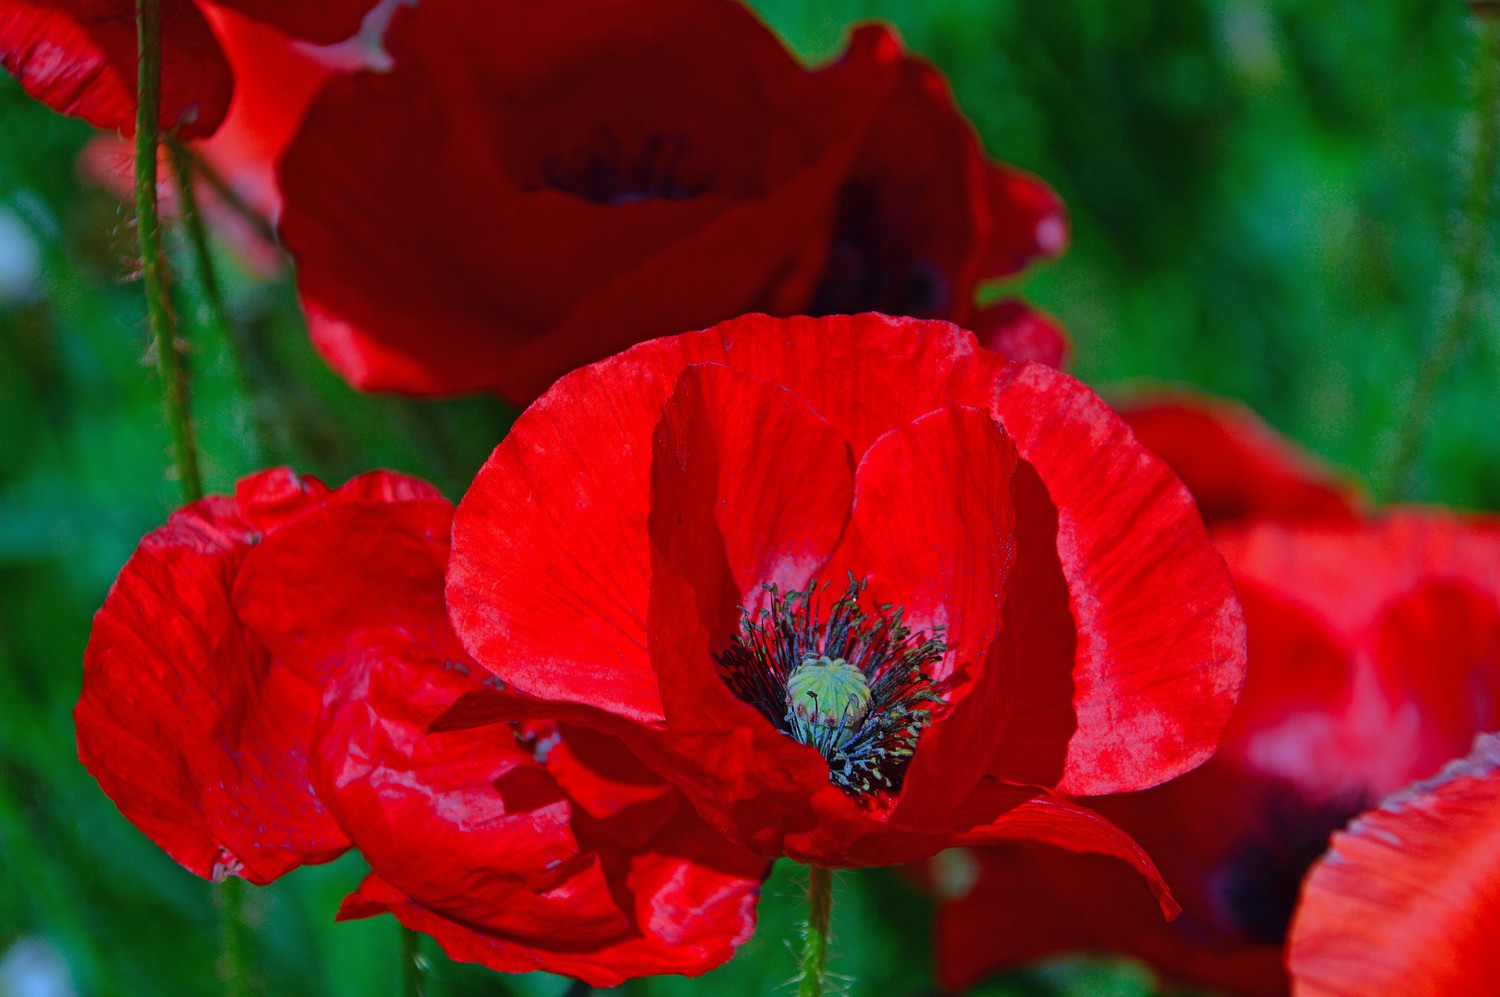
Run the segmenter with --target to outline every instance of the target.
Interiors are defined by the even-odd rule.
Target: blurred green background
[[[1077,342],[1076,373],[1106,392],[1143,380],[1184,383],[1243,400],[1310,450],[1368,483],[1390,451],[1421,355],[1454,306],[1453,241],[1473,137],[1471,91],[1479,35],[1462,3],[1377,0],[1175,0],[1168,4],[1110,4],[1076,0],[766,0],[755,5],[797,51],[816,61],[837,51],[850,21],[885,17],[945,72],[991,153],[1049,179],[1071,207],[1074,237],[1066,257],[1015,286],[1065,322]],[[0,954],[0,997],[20,997],[9,974],[25,960],[61,959],[80,995],[213,993],[215,926],[210,889],[174,865],[120,817],[76,761],[71,718],[91,616],[132,547],[176,505],[138,287],[130,281],[133,235],[127,213],[109,194],[81,183],[74,163],[91,130],[27,100],[9,79],[0,79]],[[322,367],[307,344],[288,281],[256,281],[220,258],[237,327],[251,344],[246,403],[223,344],[199,334],[203,310],[187,266],[177,293],[194,347],[194,403],[211,491],[266,462],[283,460],[334,482],[378,465],[430,477],[455,498],[512,418],[501,404],[476,399],[432,404],[357,396]],[[272,994],[393,995],[397,933],[389,918],[334,926],[330,915],[361,871],[349,857],[253,893],[263,974]],[[1476,334],[1441,390],[1415,481],[1415,499],[1470,508],[1500,509],[1499,340],[1495,333],[1494,256],[1486,251]],[[859,873],[839,877],[834,971],[858,976],[851,993],[930,993],[927,903],[887,873]],[[795,869],[781,868],[766,889],[760,932],[730,965],[701,981],[643,981],[626,989],[639,994],[786,992],[801,886]],[[1151,974],[1127,964],[1066,960],[988,985],[982,994],[1150,994]],[[433,953],[436,994],[563,994],[569,983],[553,977],[508,978],[451,965]]]

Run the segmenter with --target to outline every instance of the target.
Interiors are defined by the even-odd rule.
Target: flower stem
[[[402,991],[403,997],[425,997],[426,989],[426,978],[420,946],[422,936],[417,932],[404,926],[400,928],[401,942],[401,960],[403,987]]]
[[[168,137],[167,142],[178,187],[183,225],[189,248],[194,258],[200,287],[212,331],[224,343],[233,366],[240,396],[249,409],[247,422],[251,465],[264,465],[268,449],[269,432],[265,424],[262,400],[250,374],[246,338],[241,329],[229,319],[194,188],[195,158],[189,149],[179,141]]]
[[[812,865],[809,869],[808,913],[804,934],[799,997],[821,997],[825,992],[826,965],[832,904],[832,874],[829,868]]]
[[[138,107],[136,127],[134,188],[143,280],[148,316],[163,393],[165,415],[173,443],[175,471],[184,504],[200,500],[203,492],[189,407],[187,378],[166,290],[161,247],[161,229],[157,198],[157,179],[161,75],[160,0],[137,0],[138,72]]]
[[[1476,6],[1482,45],[1476,68],[1476,97],[1477,133],[1470,162],[1469,184],[1455,250],[1457,289],[1452,313],[1421,365],[1417,380],[1404,408],[1397,441],[1383,479],[1383,492],[1388,496],[1410,496],[1412,481],[1430,419],[1430,411],[1441,383],[1467,343],[1479,304],[1482,266],[1491,223],[1491,206],[1500,154],[1500,19]]]
[[[134,192],[146,309],[162,387],[164,414],[173,440],[174,466],[183,503],[187,505],[204,497],[189,404],[188,382],[166,287],[161,240],[161,226],[157,196],[162,58],[159,0],[136,0],[138,54]],[[253,993],[249,968],[250,935],[244,916],[245,883],[232,876],[216,888],[215,897],[220,913],[220,968],[224,992],[232,997],[249,997]]]
[[[215,888],[215,896],[220,914],[220,950],[219,971],[224,992],[229,997],[254,997],[249,967],[250,937],[244,913],[246,885],[240,877],[230,876]]]

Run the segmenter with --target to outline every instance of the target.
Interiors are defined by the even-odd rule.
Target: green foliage
[[[1312,450],[1366,483],[1389,447],[1423,351],[1452,306],[1451,243],[1470,139],[1469,80],[1478,45],[1461,3],[1252,0],[1109,5],[1082,0],[763,0],[755,6],[809,60],[835,54],[852,19],[886,16],[946,73],[991,152],[1048,178],[1071,206],[1075,241],[1065,258],[1015,286],[1063,319],[1077,340],[1077,373],[1106,391],[1150,381],[1182,382],[1243,400]],[[90,618],[131,549],[175,504],[138,285],[120,278],[133,270],[129,215],[109,194],[82,184],[73,165],[91,130],[30,102],[6,79],[0,89],[0,952],[21,936],[42,936],[61,949],[82,995],[212,993],[215,933],[209,888],[175,866],[121,818],[77,763],[70,720]],[[177,302],[192,348],[193,390],[208,489],[221,491],[260,464],[285,461],[335,482],[380,465],[432,478],[455,499],[514,414],[483,398],[429,404],[359,396],[326,370],[310,349],[287,280],[266,284],[221,257],[230,312],[250,350],[239,365],[221,341],[204,340],[202,310],[180,242],[168,242],[178,262]],[[333,925],[331,912],[362,871],[353,857],[254,893],[262,976],[273,994],[392,995],[398,939],[389,919]],[[1441,392],[1423,457],[1419,498],[1466,507],[1500,509],[1500,437],[1494,422],[1500,351],[1494,293],[1484,292],[1477,338]],[[850,993],[915,994],[930,991],[927,904],[889,872],[838,875],[832,971],[859,976]],[[733,962],[700,981],[642,980],[623,989],[639,995],[789,993],[802,875],[786,866],[767,883],[760,930]],[[982,994],[1148,994],[1150,975],[1128,964],[1068,960],[983,987]],[[557,977],[505,978],[448,963],[431,946],[435,993],[555,995],[568,989]],[[1494,287],[1495,259],[1487,255],[1484,287]]]

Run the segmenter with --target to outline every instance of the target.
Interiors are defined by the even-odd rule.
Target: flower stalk
[[[1487,5],[1475,5],[1482,44],[1476,68],[1476,136],[1470,162],[1470,177],[1455,251],[1457,290],[1452,312],[1421,365],[1418,378],[1404,408],[1398,438],[1384,476],[1384,493],[1394,497],[1410,497],[1416,468],[1439,387],[1467,343],[1478,310],[1484,254],[1490,232],[1493,195],[1500,158],[1500,21]]]
[[[180,198],[182,221],[188,247],[193,256],[210,329],[228,349],[240,395],[249,408],[247,423],[250,440],[250,463],[259,466],[265,464],[270,434],[265,422],[260,394],[251,378],[246,337],[229,319],[194,187],[194,174],[202,171],[195,169],[195,158],[190,150],[178,140],[169,137],[167,141]]]
[[[799,997],[822,997],[825,992],[826,966],[832,903],[832,874],[830,869],[816,865],[809,865],[808,913],[804,931],[804,944],[802,956]]]
[[[193,503],[202,497],[203,491],[190,412],[187,377],[166,288],[157,193],[161,71],[160,0],[137,0],[138,78],[134,190],[142,274],[149,323],[163,395],[165,418],[172,437],[175,470],[183,503]]]
[[[403,997],[426,997],[426,977],[423,957],[421,953],[421,934],[403,925],[400,929],[401,945],[401,960],[403,987],[402,991]]]
[[[204,493],[190,411],[188,381],[166,286],[157,191],[162,60],[159,0],[136,0],[138,55],[134,193],[142,275],[148,319],[162,390],[165,419],[172,437],[174,467],[183,504],[191,504],[202,498]],[[253,993],[249,968],[249,933],[244,914],[244,882],[232,876],[215,890],[220,916],[220,969],[224,992],[232,997],[249,997]]]

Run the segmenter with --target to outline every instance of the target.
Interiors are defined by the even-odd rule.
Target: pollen
[[[811,581],[805,590],[785,592],[768,585],[769,604],[757,610],[743,609],[740,630],[731,637],[729,648],[715,657],[725,683],[743,701],[754,706],[783,734],[818,751],[828,764],[830,781],[865,805],[898,792],[921,731],[944,701],[931,676],[931,668],[947,653],[941,628],[930,633],[913,630],[903,622],[901,607],[861,605],[866,583],[851,578],[842,596],[833,602],[825,617],[818,597],[822,587]]]

